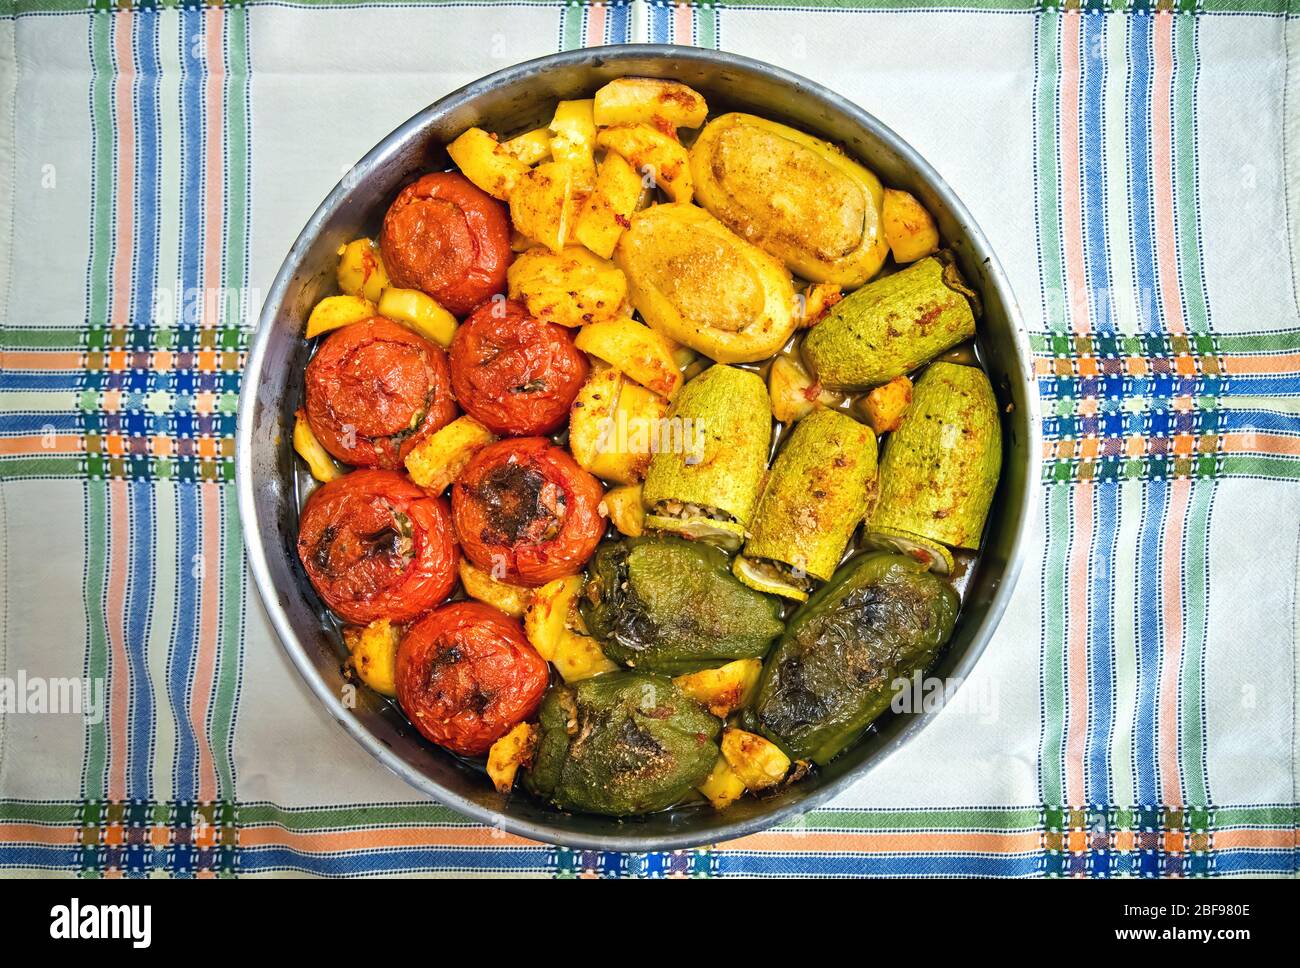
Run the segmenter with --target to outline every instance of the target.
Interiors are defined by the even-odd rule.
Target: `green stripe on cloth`
[[[1300,329],[1280,329],[1224,334],[1214,333],[1213,346],[1221,354],[1242,354],[1290,352],[1300,350]],[[1066,355],[1092,353],[1094,349],[1092,341],[1086,337],[1070,340],[1062,344],[1066,348],[1064,353],[1059,352],[1059,348],[1053,344],[1060,340],[1057,334],[1042,331],[1029,333],[1030,348],[1039,355]],[[1143,355],[1143,341],[1149,337],[1130,336],[1119,338],[1121,351],[1138,355]],[[1176,352],[1170,347],[1168,353],[1173,356]],[[1158,337],[1167,341],[1170,337]]]
[[[1174,184],[1176,213],[1177,255],[1184,313],[1190,332],[1207,333],[1210,329],[1209,312],[1202,269],[1199,222],[1197,208],[1198,179],[1197,175],[1195,102],[1198,61],[1196,45],[1197,23],[1195,17],[1179,17],[1174,20],[1173,135]]]
[[[84,331],[83,327],[57,327],[43,328],[6,326],[0,328],[0,350],[77,350],[85,345]]]
[[[1193,487],[1186,529],[1187,537],[1182,570],[1186,611],[1183,660],[1180,678],[1180,708],[1181,718],[1179,742],[1186,805],[1192,807],[1208,806],[1210,802],[1205,743],[1205,704],[1204,667],[1208,630],[1209,531],[1215,488],[1215,481],[1196,481]]]
[[[109,670],[106,615],[105,610],[105,580],[108,556],[107,497],[108,483],[102,480],[85,481],[87,553],[84,592],[87,626],[87,655],[84,672],[90,681],[107,683]],[[83,797],[89,800],[102,800],[106,795],[106,772],[108,737],[108,718],[106,709],[98,721],[87,724],[86,747],[82,788]]]
[[[238,512],[236,488],[231,484],[221,485],[222,496],[221,546],[220,617],[217,681],[211,720],[210,740],[217,771],[219,795],[223,800],[233,800],[237,791],[232,748],[238,689],[242,665],[245,573],[242,534]]]
[[[1045,803],[1059,805],[1064,803],[1063,760],[1064,756],[1066,635],[1065,618],[1068,602],[1066,574],[1071,532],[1070,515],[1071,491],[1066,488],[1049,488],[1045,495],[1048,543],[1044,559],[1042,576],[1043,624],[1040,679],[1043,722],[1040,749],[1040,794]]]
[[[1035,191],[1037,209],[1039,264],[1045,322],[1052,331],[1065,332],[1063,264],[1064,260],[1061,238],[1059,168],[1056,115],[1060,68],[1058,50],[1060,18],[1054,14],[1044,14],[1039,18],[1035,38],[1035,166],[1038,172]]]
[[[560,26],[560,50],[572,50],[581,48],[585,46],[584,17],[585,7],[584,3],[567,1],[561,13]]]

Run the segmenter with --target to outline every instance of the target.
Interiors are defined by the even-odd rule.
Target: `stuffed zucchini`
[[[766,468],[771,436],[770,404],[764,380],[755,373],[720,364],[713,366],[684,386],[669,414],[669,429],[680,436],[681,446],[670,446],[651,457],[642,495],[649,512],[645,520],[646,527],[714,541],[729,550],[739,549],[752,516]]]
[[[816,582],[830,579],[854,530],[867,512],[876,474],[877,441],[871,429],[839,411],[817,410],[799,421],[772,466],[742,555],[735,557],[732,571],[750,587],[804,601]]]
[[[928,367],[915,386],[911,404],[900,428],[887,439],[881,465],[879,499],[871,517],[869,530],[884,539],[913,536],[912,545],[927,539],[958,548],[977,549],[997,483],[1001,464],[1001,433],[996,400],[986,374],[976,367],[937,362]]]
[[[953,346],[975,335],[974,293],[966,287],[950,258],[928,257],[860,289],[840,301],[808,335],[803,346],[804,357],[825,389],[861,391],[906,374]]]

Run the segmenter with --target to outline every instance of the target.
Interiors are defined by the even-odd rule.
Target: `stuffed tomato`
[[[421,440],[449,423],[456,415],[447,358],[442,349],[392,321],[378,316],[339,329],[328,337],[306,368],[306,417],[316,437],[331,455],[348,464],[360,467],[401,468],[403,458]]]
[[[486,604],[468,601],[443,605],[412,626],[400,643],[396,661],[396,685],[399,704],[423,736],[435,743],[461,755],[474,756],[485,754],[494,742],[537,711],[549,681],[549,667],[528,642],[518,622]]]
[[[493,432],[503,436],[531,436],[553,432],[565,422],[571,405],[586,378],[589,367],[586,356],[576,348],[568,330],[556,324],[539,322],[520,302],[495,300],[479,307],[458,329],[451,346],[451,367],[454,392],[467,412]]]
[[[502,580],[536,587],[556,578],[576,574],[592,555],[604,531],[605,522],[599,510],[604,491],[596,478],[578,466],[567,452],[541,437],[498,441],[478,451],[452,488],[452,506],[455,529],[467,558]]]
[[[444,600],[454,588],[459,558],[445,501],[430,496],[399,473],[382,469],[357,470],[320,486],[309,498],[299,520],[298,553],[310,581],[327,605],[347,622],[361,626],[378,619],[406,622]]]
[[[454,315],[463,316],[492,295],[503,291],[511,258],[509,220],[506,207],[458,173],[440,172],[426,175],[404,189],[387,211],[379,241],[385,266],[394,287],[423,290]]]

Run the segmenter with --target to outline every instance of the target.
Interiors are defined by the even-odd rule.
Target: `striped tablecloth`
[[[1300,548],[1300,328],[1295,247],[1300,219],[1300,7],[1295,0],[1040,4],[1024,0],[754,0],[732,4],[254,0],[245,4],[58,0],[0,0],[0,652],[0,868],[9,873],[102,876],[354,875],[395,872],[581,875],[1293,875],[1297,868],[1297,555]],[[695,852],[635,855],[572,851],[516,840],[424,800],[382,769],[320,712],[280,651],[246,575],[233,483],[233,433],[243,357],[261,298],[297,231],[344,170],[401,120],[461,84],[505,65],[562,48],[636,39],[722,47],[790,68],[852,97],[917,146],[964,199],[1000,254],[1029,322],[1044,416],[1044,500],[1035,517],[1030,561],[995,640],[955,702],[918,740],[838,801],[778,830]],[[83,676],[98,715],[50,711]]]

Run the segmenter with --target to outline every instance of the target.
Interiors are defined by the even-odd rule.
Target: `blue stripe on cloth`
[[[25,372],[8,369],[0,369],[0,390],[29,391],[65,391],[82,389],[86,382],[87,372],[83,370],[74,371],[34,372]]]
[[[128,578],[125,646],[130,670],[130,731],[127,754],[127,796],[135,801],[152,799],[152,754],[154,723],[154,704],[147,657],[148,630],[153,598],[154,493],[152,480],[136,480],[128,484],[130,574]]]
[[[1151,153],[1152,19],[1146,12],[1136,11],[1128,18],[1131,33],[1129,48],[1129,169],[1131,185],[1130,218],[1138,320],[1143,332],[1158,334],[1161,330],[1155,296],[1154,222],[1150,165]]]
[[[0,844],[0,869],[13,868],[37,868],[49,870],[66,869],[70,871],[80,870],[80,849],[74,846],[47,846],[23,844]]]
[[[1117,553],[1119,486],[1117,481],[1102,481],[1095,486],[1093,544],[1090,554],[1089,705],[1089,729],[1087,741],[1085,787],[1089,804],[1102,805],[1111,803],[1110,762],[1109,754],[1115,715],[1114,678],[1114,638],[1113,631],[1114,585],[1113,562]]]
[[[194,65],[201,62],[193,52],[203,49],[204,39],[203,7],[188,7],[181,10],[180,59],[182,77],[180,98],[181,132],[181,226],[179,248],[181,286],[177,332],[179,350],[193,350],[198,346],[197,332],[203,299],[199,289],[202,252],[201,226],[203,199],[201,188],[203,135],[201,96],[205,70]]]
[[[659,44],[669,43],[671,39],[671,19],[672,13],[670,8],[661,2],[655,2],[651,1],[648,9],[649,21],[649,42]]]
[[[200,561],[198,547],[200,526],[198,505],[200,484],[190,481],[176,481],[177,573],[180,577],[168,669],[168,694],[177,729],[173,784],[177,800],[192,801],[197,795],[197,739],[190,721],[188,707],[190,684],[198,638],[199,612],[197,591],[198,583],[191,577],[195,563]]]
[[[156,9],[138,8],[132,20],[134,48],[138,69],[135,82],[136,155],[135,216],[134,286],[130,303],[130,336],[128,344],[134,350],[147,351],[153,348],[152,319],[158,260],[160,203],[160,120],[158,98],[160,75],[158,50],[159,38],[159,13]],[[147,382],[148,373],[140,372],[137,376]]]
[[[967,854],[813,855],[729,852],[718,853],[713,861],[717,876],[817,876],[824,877],[909,876],[1020,877],[1030,877],[1040,873],[1040,856],[1038,852],[1012,855]]]
[[[1112,303],[1110,296],[1109,253],[1105,229],[1107,187],[1105,178],[1103,100],[1106,77],[1105,52],[1108,17],[1082,16],[1082,72],[1081,115],[1082,192],[1085,252],[1085,271],[1090,291],[1090,321],[1093,332],[1107,334],[1115,332]]]
[[[44,433],[50,430],[57,432],[63,431],[76,432],[81,431],[81,422],[79,413],[72,411],[5,411],[0,417],[0,432],[6,435],[22,435],[34,433]]]
[[[1137,711],[1135,729],[1135,770],[1138,806],[1156,807],[1160,801],[1156,741],[1157,691],[1159,686],[1161,617],[1161,599],[1159,577],[1163,527],[1168,504],[1169,484],[1164,480],[1154,480],[1146,483],[1139,537],[1139,563],[1137,581],[1138,629]]]
[[[399,872],[431,871],[510,872],[547,871],[553,851],[546,847],[497,850],[437,847],[397,850],[383,850],[341,854],[314,854],[281,847],[246,847],[239,850],[238,873],[293,871],[328,876],[342,876]]]
[[[1252,849],[1230,849],[1214,851],[1214,873],[1221,874],[1279,873],[1293,874],[1300,866],[1300,851]]]
[[[631,30],[630,1],[623,3],[617,3],[607,6],[607,27],[608,35],[610,43],[627,43],[631,41]]]

